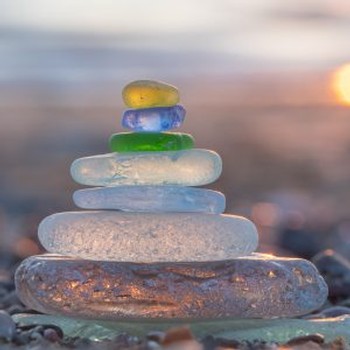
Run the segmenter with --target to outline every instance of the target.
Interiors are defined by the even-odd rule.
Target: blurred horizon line
[[[340,104],[331,88],[332,71],[328,70],[322,71],[307,72],[294,70],[285,72],[240,72],[224,76],[213,76],[190,77],[178,76],[174,79],[159,77],[141,76],[141,78],[170,81],[180,89],[181,93],[185,98],[184,103],[215,108],[219,106],[231,108],[249,106],[270,107],[275,105],[280,106],[339,106]],[[9,107],[14,106],[18,108],[22,107],[49,106],[62,105],[62,100],[66,106],[78,106],[82,105],[97,106],[122,106],[120,95],[123,86],[132,79],[123,77],[110,77],[106,79],[92,75],[81,77],[81,79],[67,80],[57,75],[58,82],[53,75],[44,80],[40,79],[26,79],[7,81],[0,81],[0,107]]]

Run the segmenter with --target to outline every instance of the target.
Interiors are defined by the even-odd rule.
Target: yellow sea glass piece
[[[128,107],[133,108],[139,108],[162,107],[171,106],[176,105],[179,101],[179,94],[177,88],[171,85],[162,82],[151,80],[137,80],[126,85],[123,90],[122,94],[124,102]]]

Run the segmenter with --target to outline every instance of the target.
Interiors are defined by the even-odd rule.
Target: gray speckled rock
[[[71,256],[75,256],[85,259],[142,262],[167,261],[189,261],[222,260],[249,254],[256,249],[258,242],[258,235],[254,224],[248,220],[240,216],[191,213],[130,213],[111,211],[83,211],[81,212],[69,212],[54,214],[44,219],[39,226],[38,234],[40,242],[49,252]]]
[[[290,317],[305,314],[321,306],[327,298],[327,286],[313,265],[306,260],[298,259],[279,258],[263,255],[240,258],[225,261],[209,262],[140,264],[117,262],[99,262],[79,260],[58,256],[43,255],[26,259],[17,270],[15,279],[18,295],[27,306],[41,312],[83,318],[110,320],[137,319],[206,319],[238,317],[253,318]]]

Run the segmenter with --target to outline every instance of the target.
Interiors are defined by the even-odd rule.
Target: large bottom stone
[[[111,211],[84,211],[80,212],[67,212],[54,214],[44,219],[39,225],[38,236],[41,243],[49,252],[86,259],[143,262],[168,261],[192,261],[223,260],[246,255],[251,253],[256,249],[258,242],[258,235],[254,224],[249,220],[239,216],[192,213],[130,213]]]
[[[24,304],[40,312],[82,318],[110,320],[137,319],[218,319],[234,317],[253,318],[290,317],[305,314],[321,306],[327,297],[327,286],[312,263],[302,259],[289,259],[263,255],[240,258],[226,261],[194,263],[162,263],[144,264],[113,262],[99,262],[79,260],[60,256],[43,255],[31,257],[24,261],[17,270],[15,280],[18,294]]]

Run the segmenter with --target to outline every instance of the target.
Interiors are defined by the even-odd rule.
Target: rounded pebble
[[[3,310],[0,310],[0,338],[4,338],[8,341],[12,340],[16,332],[16,327],[15,323],[7,312]]]
[[[177,105],[170,107],[161,107],[142,109],[131,109],[127,110],[123,113],[122,120],[122,127],[130,129],[136,132],[160,132],[169,130],[177,128],[181,126],[183,122],[185,117],[186,111],[181,105]]]
[[[193,148],[194,144],[194,139],[190,134],[180,133],[155,133],[125,132],[123,133],[117,133],[112,135],[109,140],[109,145],[111,152],[125,152],[160,151],[174,151]]]
[[[44,330],[43,337],[51,342],[57,342],[61,340],[61,339],[57,333],[54,329],[49,328]]]
[[[137,262],[174,261],[203,261],[228,259],[249,254],[257,248],[258,236],[255,225],[246,218],[232,215],[225,215],[190,213],[131,213],[112,211],[85,211],[80,212],[67,212],[54,214],[45,218],[39,225],[38,236],[41,243],[48,252],[94,260],[130,261]]]
[[[292,347],[300,345],[299,346],[309,342],[313,342],[319,344],[323,344],[325,340],[324,336],[321,334],[315,333],[317,334],[313,334],[302,336],[297,337],[290,340],[285,344]]]
[[[154,107],[171,106],[176,105],[179,101],[179,94],[177,88],[169,84],[163,82],[151,80],[138,80],[130,83],[125,86],[122,92],[122,96],[125,104],[131,108],[147,108]]]
[[[213,151],[202,149],[190,149],[192,150],[175,151],[153,152],[112,153],[81,158],[74,161],[71,167],[71,174],[74,180],[81,184],[95,186],[143,185],[165,185],[198,186],[208,184],[215,181],[220,175],[222,171],[222,161],[219,155]]]
[[[325,279],[328,285],[329,289],[329,295],[332,300],[337,300],[345,298],[349,296],[350,284],[350,261],[336,252],[330,249],[327,249],[313,257],[312,261],[316,266],[321,274]]]
[[[224,212],[226,203],[225,196],[221,193],[216,191],[199,188],[176,186],[117,186],[113,187],[105,187],[86,189],[76,191],[73,195],[73,200],[77,206],[86,209],[115,209],[124,211],[141,212],[187,212],[220,213]]]
[[[62,331],[60,332],[57,331],[57,329],[51,328],[46,328],[43,333],[43,337],[51,342],[58,342],[63,338],[63,334]]]
[[[340,306],[333,306],[322,310],[319,314],[326,318],[337,317],[344,315],[350,315],[350,307]]]

